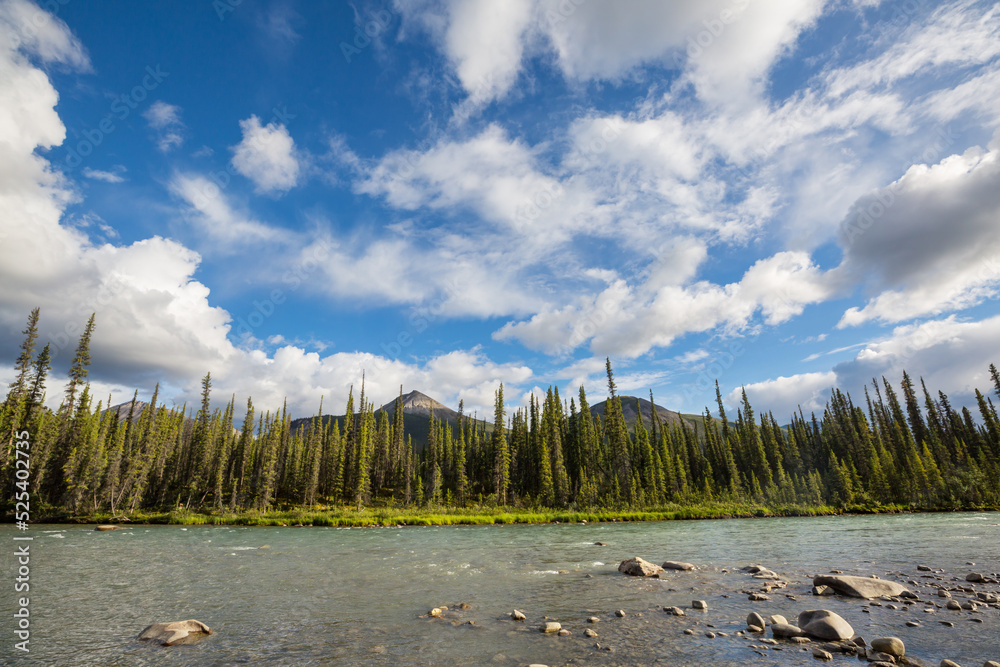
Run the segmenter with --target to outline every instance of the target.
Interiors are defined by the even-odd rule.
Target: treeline
[[[735,420],[729,420],[716,384],[717,417],[706,407],[702,422],[663,422],[654,408],[647,427],[641,413],[633,428],[627,425],[608,361],[608,399],[603,417],[592,415],[583,386],[567,403],[555,388],[507,417],[501,384],[496,394],[493,427],[460,413],[456,424],[432,417],[426,446],[417,449],[404,431],[402,390],[391,416],[367,399],[363,383],[357,399],[351,389],[343,421],[323,419],[322,407],[305,428],[293,429],[287,409],[260,412],[249,399],[241,425],[235,423],[235,397],[223,409],[211,409],[211,375],[203,378],[200,408],[194,413],[158,404],[158,388],[147,405],[134,401],[125,415],[94,399],[86,382],[94,320],[91,316],[73,359],[61,406],[54,412],[43,407],[51,356],[48,344],[36,354],[39,310],[29,316],[13,383],[0,410],[3,488],[29,490],[35,507],[54,514],[126,513],[179,507],[232,512],[261,511],[278,506],[406,505],[463,506],[473,504],[580,509],[639,508],[711,502],[856,506],[900,505],[927,508],[1000,506],[1000,420],[991,398],[977,391],[978,420],[968,408],[954,409],[943,392],[932,395],[921,380],[919,392],[905,372],[898,393],[885,378],[866,387],[863,405],[836,389],[821,416],[799,412],[783,428],[771,413],[756,416],[744,392]],[[16,435],[29,433],[30,468],[18,463]],[[1000,398],[1000,372],[989,366],[996,393]],[[5,494],[6,511],[13,509],[12,494]]]

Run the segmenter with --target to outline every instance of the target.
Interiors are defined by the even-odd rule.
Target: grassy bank
[[[63,523],[210,525],[363,527],[516,524],[655,521],[769,517],[805,517],[834,515],[969,510],[998,510],[992,507],[958,508],[920,508],[894,505],[834,507],[825,506],[783,505],[768,506],[755,504],[716,503],[687,506],[671,506],[642,510],[625,510],[603,509],[572,511],[552,509],[526,509],[477,506],[472,507],[374,508],[357,509],[348,507],[293,508],[263,512],[236,513],[180,510],[157,512],[138,512],[128,515],[98,513],[86,515],[53,515],[39,521]]]

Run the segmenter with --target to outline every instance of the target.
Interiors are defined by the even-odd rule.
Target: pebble
[[[511,612],[510,616],[513,620],[518,621],[522,621],[526,620],[526,615],[522,612],[516,609]]]
[[[706,631],[705,636],[710,639],[714,639],[716,636],[716,634],[712,632],[707,632]]]
[[[597,635],[599,634],[592,629],[588,628],[584,630],[584,635],[591,638],[595,637],[599,636]]]
[[[567,629],[561,629],[557,632],[558,636],[570,636],[571,632]]]
[[[685,635],[694,635],[695,633],[696,632],[692,629],[688,628],[683,631]]]
[[[906,624],[907,627],[921,627],[919,622],[915,621],[907,621]]]
[[[813,657],[817,659],[824,660],[833,660],[833,655],[829,652],[819,648],[815,648],[812,652]]]
[[[692,608],[698,610],[707,610],[708,608],[707,602],[703,600],[693,600],[692,603]]]
[[[626,614],[624,610],[618,609],[615,613],[616,616],[620,618],[625,617]]]
[[[594,616],[587,618],[587,623],[597,623],[601,620],[598,617]]]

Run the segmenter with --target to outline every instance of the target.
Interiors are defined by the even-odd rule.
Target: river
[[[27,534],[34,540],[14,542],[15,526],[0,526],[5,553],[13,555],[16,545],[30,544],[30,654],[15,650],[12,618],[21,593],[14,593],[16,558],[3,557],[3,657],[5,664],[186,665],[274,664],[279,665],[647,665],[810,665],[812,654],[790,644],[754,649],[760,641],[739,636],[749,611],[786,615],[793,624],[799,611],[824,607],[844,616],[865,639],[889,635],[904,639],[908,654],[936,666],[945,657],[966,667],[1000,659],[1000,609],[988,607],[977,612],[947,610],[928,584],[965,585],[966,573],[1000,573],[1000,513],[956,513],[805,518],[506,526],[378,528],[374,529],[135,526],[123,531],[95,532],[92,526],[34,525]],[[921,603],[894,609],[855,599],[809,596],[811,575],[831,571],[915,582]],[[147,624],[191,618],[206,622],[214,633],[190,645],[159,647],[134,638]],[[617,572],[618,562],[634,555],[655,562],[678,560],[696,563],[698,571],[670,573],[660,580],[629,578]],[[770,601],[750,602],[744,591],[761,585],[739,569],[759,562],[788,580],[788,589],[772,592]],[[546,616],[572,632],[564,638],[537,632]],[[688,610],[684,617],[669,616],[661,607],[677,605]],[[450,607],[440,619],[426,616],[431,607]],[[519,624],[508,616],[515,607],[528,616]],[[694,599],[707,601],[708,611],[690,609]],[[918,564],[942,570],[941,574],[916,571]],[[998,586],[977,584],[976,590],[998,592]],[[924,613],[925,599],[941,605]],[[587,627],[599,633],[595,639],[583,636]]]

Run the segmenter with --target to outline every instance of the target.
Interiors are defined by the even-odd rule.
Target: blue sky
[[[883,374],[896,384],[904,368],[961,403],[989,383],[986,368],[1000,359],[1000,133],[1000,6],[985,2],[843,0],[654,2],[555,1],[314,3],[243,0],[155,3],[1,0],[0,10],[0,272],[0,380],[8,382],[27,313],[40,305],[43,337],[57,349],[52,405],[85,318],[97,312],[91,378],[97,395],[119,402],[160,382],[167,402],[193,401],[205,372],[212,372],[216,398],[275,408],[286,398],[295,415],[313,414],[321,397],[339,407],[362,374],[375,401],[389,401],[402,386],[487,412],[501,380],[512,405],[553,384],[566,396],[584,384],[595,401],[605,395],[604,358],[611,357],[620,389],[688,413],[713,403],[716,378],[731,406],[744,385],[758,410],[821,409],[834,384],[858,396],[864,383]]]

